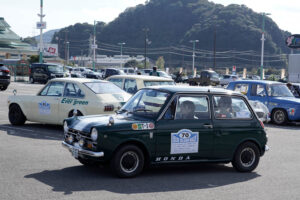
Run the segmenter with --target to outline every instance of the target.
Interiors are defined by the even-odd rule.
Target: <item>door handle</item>
[[[205,124],[203,125],[205,128],[209,128],[212,129],[213,127],[213,125],[209,124]]]

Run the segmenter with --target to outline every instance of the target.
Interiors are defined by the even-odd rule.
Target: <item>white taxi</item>
[[[110,82],[106,81],[81,78],[60,78],[51,80],[35,95],[17,95],[9,96],[8,100],[9,114],[9,120],[12,125],[23,125],[26,120],[34,122],[37,122],[49,124],[62,124],[65,118],[73,116],[73,111],[76,110],[78,116],[84,115],[103,114],[109,114],[119,109],[119,108],[132,96]]]

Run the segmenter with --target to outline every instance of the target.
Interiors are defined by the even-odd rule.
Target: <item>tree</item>
[[[124,67],[126,68],[130,68],[128,67],[133,68],[134,68],[138,66],[140,64],[135,60],[129,60],[129,61],[125,63]]]
[[[32,63],[39,62],[39,55],[31,55],[29,59],[28,60],[30,64]]]
[[[161,56],[157,59],[156,64],[157,68],[163,70],[164,70],[164,66],[165,62],[163,56]]]

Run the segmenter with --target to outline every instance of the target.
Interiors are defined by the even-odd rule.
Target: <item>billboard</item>
[[[58,45],[56,44],[44,43],[43,46],[43,56],[48,57],[57,57],[58,55]],[[39,45],[38,48],[39,50]]]
[[[300,34],[297,34],[289,36],[286,40],[286,45],[290,48],[300,48]]]

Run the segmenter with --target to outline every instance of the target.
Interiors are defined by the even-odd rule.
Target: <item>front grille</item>
[[[93,149],[97,148],[96,147],[97,142],[92,141],[91,136],[90,138],[90,133],[88,133],[81,131],[73,129],[68,129],[70,130],[66,133],[65,134],[65,141],[68,142],[67,138],[71,135],[73,135],[74,140],[72,144],[79,142],[79,141],[82,137],[84,140],[84,146],[81,148],[91,149],[91,148],[88,148],[88,144],[91,144]]]

